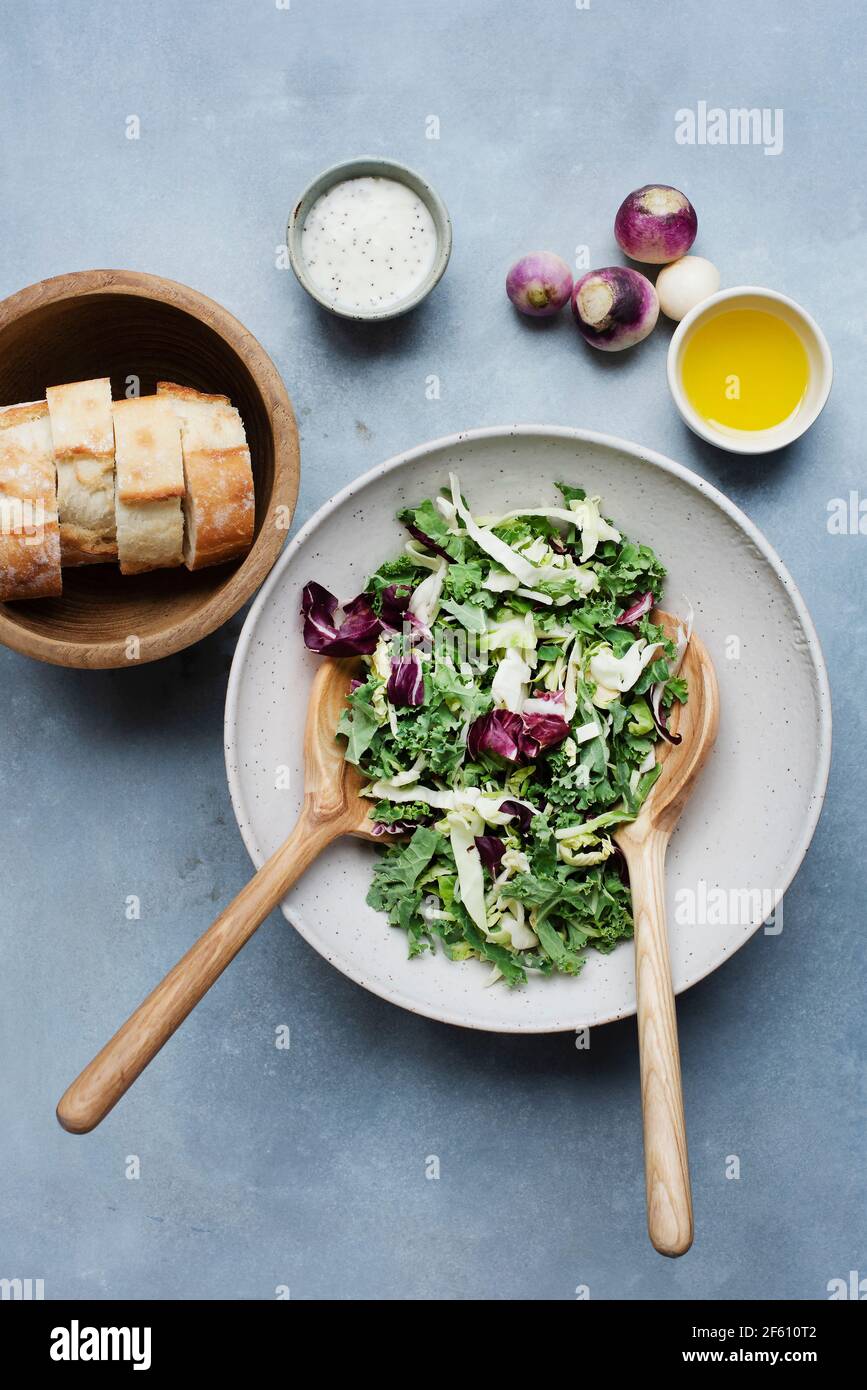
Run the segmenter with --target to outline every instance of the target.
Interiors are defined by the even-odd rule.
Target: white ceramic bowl
[[[704,300],[687,314],[678,326],[670,342],[667,359],[668,384],[676,405],[684,421],[695,433],[708,442],[729,451],[744,454],[761,454],[779,449],[799,438],[814,422],[823,409],[831,390],[833,371],[831,352],[825,336],[813,318],[793,300],[777,292],[758,287],[744,286],[720,291]],[[685,392],[682,381],[682,365],[685,348],[696,329],[718,315],[735,308],[763,310],[777,315],[797,332],[807,353],[809,365],[809,381],[805,400],[792,418],[770,429],[757,431],[740,431],[714,426],[695,410]]]
[[[437,285],[445,272],[450,258],[452,243],[451,221],[445,204],[430,184],[411,168],[394,161],[373,157],[366,157],[343,162],[327,168],[311,182],[294,205],[287,224],[287,244],[291,266],[300,284],[322,307],[339,317],[365,322],[383,321],[403,315],[419,305]],[[437,237],[437,250],[433,265],[425,278],[410,295],[385,309],[366,312],[348,310],[337,306],[322,295],[309,274],[302,247],[302,234],[309,212],[319,198],[339,182],[362,177],[387,178],[406,185],[426,204],[434,223]]]
[[[260,866],[286,837],[300,808],[303,782],[302,737],[309,689],[319,658],[303,647],[299,611],[302,586],[313,578],[344,600],[356,594],[376,565],[399,552],[407,536],[394,516],[396,509],[434,494],[455,468],[471,504],[488,513],[555,498],[555,480],[564,478],[602,495],[605,510],[625,533],[653,545],[669,568],[665,607],[683,611],[685,593],[695,606],[695,625],[714,659],[720,687],[721,719],[718,741],[671,842],[667,871],[671,951],[675,989],[683,990],[717,967],[745,942],[767,914],[768,895],[785,890],[800,864],[818,819],[829,768],[831,717],[827,677],[814,627],[794,583],[764,537],[733,504],[703,479],[639,446],[583,431],[534,426],[476,430],[419,447],[374,469],[331,499],[294,538],[253,605],[238,643],[228,687],[225,727],[226,764],[234,811],[252,860]],[[497,1031],[536,1032],[576,1029],[631,1014],[635,1007],[633,950],[627,942],[605,957],[591,951],[580,977],[535,978],[519,989],[487,985],[489,968],[475,961],[453,964],[441,953],[408,960],[406,937],[365,904],[377,847],[347,839],[333,846],[308,870],[283,903],[284,915],[324,957],[357,982],[401,1006],[443,1021]],[[714,907],[714,888],[725,893],[724,922]],[[803,949],[814,948],[807,929]]]

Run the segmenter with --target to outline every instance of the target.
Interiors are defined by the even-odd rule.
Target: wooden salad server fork
[[[713,665],[701,640],[692,634],[679,672],[688,682],[687,705],[673,705],[669,730],[682,739],[677,745],[661,740],[657,745],[657,761],[664,767],[635,821],[621,825],[614,835],[627,861],[633,905],[637,1010],[644,1140],[647,1217],[650,1240],[659,1252],[672,1257],[684,1254],[693,1242],[693,1220],[676,1017],[666,925],[664,862],[669,840],[701,769],[716,740],[719,714],[718,688]],[[651,616],[675,642],[678,620],[657,609]]]
[[[298,821],[288,838],[65,1091],[57,1107],[58,1122],[71,1133],[86,1133],[100,1123],[197,1004],[293,884],[328,844],[347,833],[373,840],[369,815],[372,803],[359,795],[363,782],[355,767],[345,761],[335,731],[356,660],[323,660],[313,682],[304,737],[305,780],[303,805]]]

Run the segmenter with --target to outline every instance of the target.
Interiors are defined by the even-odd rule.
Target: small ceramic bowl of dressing
[[[683,420],[698,436],[719,447],[740,454],[759,454],[774,451],[797,440],[815,421],[829,397],[833,373],[831,353],[826,338],[812,317],[794,301],[775,291],[747,286],[723,290],[704,300],[684,317],[673,335],[667,356],[668,385]]]
[[[374,158],[360,158],[333,166],[322,173],[308,186],[294,207],[287,224],[287,242],[291,265],[302,287],[324,308],[342,317],[364,321],[386,320],[405,313],[417,306],[439,282],[448,264],[452,241],[451,223],[446,207],[431,186],[416,172],[396,162]]]

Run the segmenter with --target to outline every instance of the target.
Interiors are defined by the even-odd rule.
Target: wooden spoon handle
[[[686,1253],[693,1241],[693,1219],[676,1018],[666,925],[664,863],[669,835],[653,829],[641,843],[625,846],[630,874],[634,917],[637,1006],[644,1141],[648,1231],[653,1245],[661,1253],[673,1257]]]
[[[85,1134],[100,1123],[205,994],[289,888],[327,844],[345,827],[308,820],[303,814],[291,835],[141,1004],[65,1092],[57,1107],[57,1119],[67,1131]]]

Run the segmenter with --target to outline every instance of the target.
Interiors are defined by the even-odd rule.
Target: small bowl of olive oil
[[[756,287],[740,287],[719,292],[700,303],[681,321],[671,340],[667,364],[669,386],[682,418],[696,434],[715,445],[744,455],[771,452],[795,441],[814,423],[829,397],[833,373],[831,353],[826,338],[812,317],[794,301],[774,291]]]

